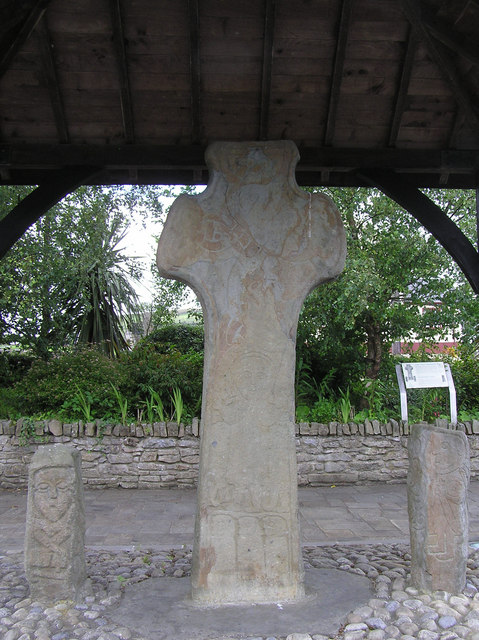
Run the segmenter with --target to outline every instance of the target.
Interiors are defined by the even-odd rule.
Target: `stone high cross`
[[[157,260],[161,275],[186,282],[196,293],[203,307],[205,328],[205,352],[199,487],[192,575],[192,596],[195,601],[208,604],[235,602],[268,602],[300,598],[304,592],[298,521],[294,391],[295,347],[298,316],[305,297],[315,286],[339,276],[345,261],[345,234],[337,209],[327,197],[302,191],[295,182],[294,171],[299,155],[293,142],[213,143],[205,154],[211,177],[206,191],[196,196],[181,195],[172,205],[159,242]]]

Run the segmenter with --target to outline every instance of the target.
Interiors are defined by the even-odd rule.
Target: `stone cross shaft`
[[[293,142],[215,143],[208,148],[206,158],[211,177],[207,189],[198,196],[181,196],[173,203],[159,242],[157,260],[162,275],[184,281],[195,291],[203,307],[205,327],[205,353],[199,486],[192,577],[192,599],[202,603],[261,602],[297,599],[304,594],[297,507],[297,484],[294,433],[295,414],[294,395],[295,345],[298,316],[304,299],[314,287],[337,276],[343,268],[345,256],[345,236],[340,217],[333,203],[323,195],[306,193],[298,188],[293,174],[299,155]]]

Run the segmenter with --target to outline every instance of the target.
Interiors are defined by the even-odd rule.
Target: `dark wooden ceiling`
[[[96,168],[90,183],[203,183],[208,179],[203,157],[205,146],[213,140],[292,139],[302,153],[297,175],[299,184],[363,185],[367,171],[390,169],[403,174],[416,186],[476,187],[479,183],[479,0],[0,0],[0,184],[40,184],[60,170]]]

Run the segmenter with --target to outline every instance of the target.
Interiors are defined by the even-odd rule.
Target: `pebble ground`
[[[319,546],[303,548],[305,565],[317,568],[331,568],[367,576],[371,582],[373,596],[367,603],[351,612],[332,640],[457,640],[479,640],[479,552],[472,550],[468,561],[467,586],[461,594],[450,594],[442,591],[431,594],[422,594],[407,585],[410,558],[408,545]],[[115,624],[113,610],[120,600],[125,586],[159,576],[180,577],[190,575],[191,549],[173,550],[160,552],[150,549],[114,552],[92,551],[87,553],[88,570],[94,594],[81,603],[59,602],[47,608],[31,600],[23,566],[23,556],[17,551],[0,556],[0,639],[5,640],[152,640],[139,635],[132,629]],[[329,640],[321,632],[320,612],[318,612],[318,626],[307,634],[291,634],[274,638],[249,638],[249,640]]]

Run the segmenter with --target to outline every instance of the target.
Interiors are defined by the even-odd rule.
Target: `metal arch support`
[[[13,245],[26,231],[30,226],[68,194],[80,186],[92,176],[101,170],[96,167],[76,167],[59,171],[39,186],[8,213],[0,222],[0,260]]]
[[[422,224],[441,244],[452,257],[463,272],[476,294],[479,294],[479,253],[464,234],[446,214],[424,194],[401,175],[388,170],[373,169],[369,170],[360,170],[360,174],[370,185],[378,188],[404,208]]]

